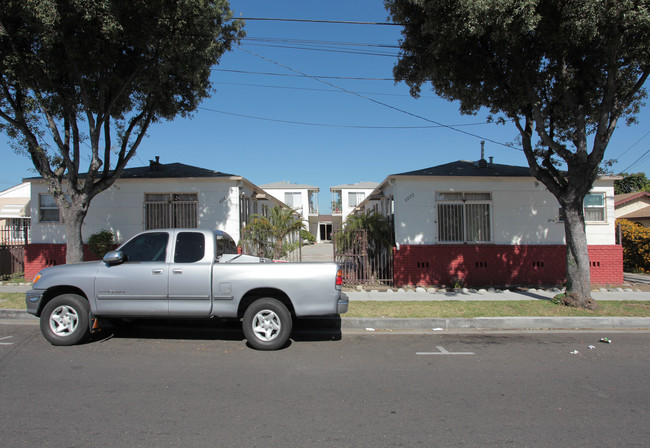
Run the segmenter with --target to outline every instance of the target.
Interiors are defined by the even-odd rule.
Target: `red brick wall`
[[[57,265],[66,263],[66,244],[29,244],[25,246],[25,281],[31,281],[38,272],[45,267]],[[88,245],[84,245],[84,260],[88,261],[98,259],[90,251]]]
[[[522,246],[502,245],[402,245],[399,251],[394,249],[394,281],[396,286],[413,285],[450,285],[452,279],[459,279],[467,286],[549,285],[558,285],[566,281],[566,250],[564,245],[526,245]],[[592,282],[599,284],[615,284],[623,282],[622,246],[593,246],[589,247]]]

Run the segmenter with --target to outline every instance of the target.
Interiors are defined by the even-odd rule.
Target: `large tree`
[[[243,36],[243,22],[232,19],[229,3],[224,0],[3,0],[0,10],[0,127],[11,139],[14,148],[30,157],[36,170],[46,181],[60,211],[66,229],[67,263],[83,260],[82,225],[92,199],[113,184],[133,156],[151,124],[159,120],[189,115],[211,92],[210,74],[212,66]]]
[[[532,173],[557,199],[563,211],[567,250],[567,290],[574,305],[585,307],[595,307],[590,295],[590,272],[582,203],[598,175],[605,151],[619,120],[633,121],[645,95],[644,85],[650,71],[650,1],[644,0],[386,0],[385,5],[394,21],[403,25],[400,56],[394,70],[395,81],[405,81],[410,87],[412,96],[419,96],[422,85],[430,83],[437,94],[446,99],[459,101],[461,112],[472,114],[484,107],[500,119],[514,123],[519,133],[522,147]]]

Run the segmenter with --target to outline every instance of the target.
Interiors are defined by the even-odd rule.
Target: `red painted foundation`
[[[25,281],[31,281],[40,270],[47,267],[66,263],[66,244],[30,244],[25,246]],[[84,244],[84,260],[88,261],[97,260],[97,257],[91,253],[88,246]]]
[[[564,283],[566,279],[566,250],[564,245],[530,245],[526,246],[492,245],[402,245],[399,251],[394,249],[394,282],[395,286],[418,285],[453,286],[454,280],[460,280],[464,286],[556,285]],[[623,251],[621,245],[589,246],[592,283],[602,285],[623,283]],[[66,247],[60,244],[30,244],[25,247],[25,278],[30,281],[42,268],[65,263]],[[96,259],[85,246],[84,251],[85,260]]]
[[[522,246],[498,245],[402,245],[399,250],[394,250],[394,282],[395,286],[418,285],[443,285],[452,286],[458,279],[463,286],[556,285],[560,285],[566,281],[566,249],[564,245],[532,245]],[[619,284],[623,282],[623,255],[622,246],[615,245],[590,246],[591,279],[593,284]]]

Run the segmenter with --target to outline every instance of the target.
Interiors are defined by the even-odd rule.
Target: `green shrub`
[[[624,270],[627,272],[650,272],[650,229],[632,222],[624,219],[621,219],[616,221],[620,226],[622,241]]]
[[[114,236],[113,232],[108,230],[103,229],[98,232],[93,234],[89,237],[88,242],[90,252],[94,255],[99,259],[103,258],[103,256],[113,248],[114,244]]]

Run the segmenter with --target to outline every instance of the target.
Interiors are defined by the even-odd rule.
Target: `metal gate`
[[[20,277],[24,275],[24,260],[25,244],[29,244],[29,227],[25,227],[17,231],[11,228],[0,228],[0,280],[16,277]]]
[[[393,286],[393,257],[391,248],[374,248],[368,237],[368,232],[365,228],[360,230],[342,231],[335,233],[333,239],[335,260],[341,267],[343,275],[343,281],[346,286],[365,285],[384,285]]]

